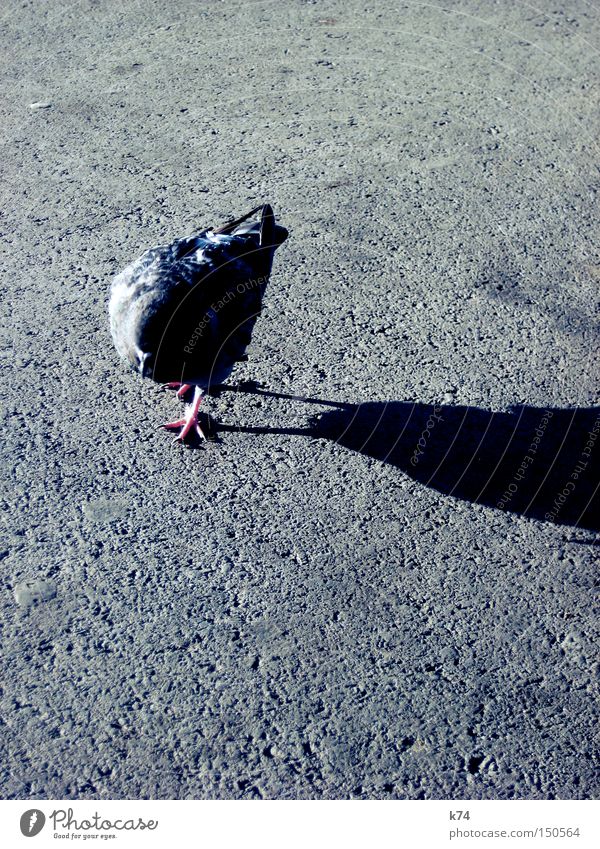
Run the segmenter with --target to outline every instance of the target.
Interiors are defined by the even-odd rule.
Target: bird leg
[[[194,386],[194,395],[192,403],[186,407],[186,417],[179,420],[162,424],[159,427],[171,430],[181,429],[174,441],[184,443],[188,440],[192,431],[201,439],[205,441],[206,437],[202,430],[198,421],[198,414],[200,405],[205,394],[200,387]]]
[[[188,392],[191,388],[192,385],[178,382],[168,382],[164,384],[163,383],[162,388],[167,389],[177,389],[176,396],[179,398],[183,398]]]

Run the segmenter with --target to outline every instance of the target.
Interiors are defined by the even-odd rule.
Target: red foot
[[[176,421],[162,424],[158,427],[170,430],[182,429],[173,442],[187,443],[192,432],[202,440],[206,440],[206,437],[202,430],[198,421],[198,412],[203,396],[203,392],[199,387],[195,387],[193,402],[188,407],[186,411],[186,417]],[[186,392],[190,387],[186,385]]]
[[[167,389],[177,389],[176,396],[179,398],[183,398],[189,391],[192,388],[190,384],[183,384],[179,382],[166,382],[168,383],[162,384],[162,388]]]

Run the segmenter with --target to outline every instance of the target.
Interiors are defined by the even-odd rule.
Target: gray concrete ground
[[[452,418],[452,408],[470,407],[483,423],[491,411],[586,408],[590,429],[598,402],[596,348],[598,316],[598,66],[600,11],[589,1],[456,0],[452,3],[268,2],[8,2],[2,9],[3,281],[3,438],[2,746],[0,791],[3,797],[136,798],[587,798],[596,795],[593,584],[599,537],[576,487],[565,494],[552,523],[506,499],[502,506],[423,475],[410,462],[434,404]],[[144,249],[244,212],[268,200],[292,235],[280,252],[249,356],[232,381],[257,381],[264,391],[224,392],[205,408],[221,426],[220,439],[197,451],[180,449],[155,425],[178,414],[180,402],[123,368],[111,344],[105,307],[111,276]],[[415,403],[423,424],[394,460],[318,424],[347,412],[306,398],[346,404],[396,402],[396,413]],[[440,447],[447,425],[438,422],[423,442]],[[535,458],[538,470],[553,465],[543,442]],[[566,486],[578,452],[560,460]]]

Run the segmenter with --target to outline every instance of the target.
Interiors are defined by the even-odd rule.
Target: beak
[[[150,352],[144,352],[138,351],[139,371],[142,377],[146,377],[149,369],[149,365],[148,360],[152,356]]]

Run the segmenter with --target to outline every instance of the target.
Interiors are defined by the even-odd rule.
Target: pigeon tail
[[[246,235],[257,234],[259,238],[259,246],[276,250],[288,237],[288,231],[283,227],[276,224],[273,210],[270,204],[264,204],[255,208],[242,217],[213,230],[214,234],[237,235]]]

